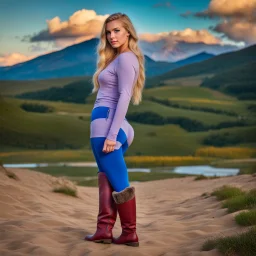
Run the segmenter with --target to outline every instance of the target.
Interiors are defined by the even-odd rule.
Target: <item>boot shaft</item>
[[[136,232],[136,205],[135,188],[133,187],[128,187],[123,190],[124,191],[118,192],[112,192],[113,196],[119,215],[122,228],[123,232],[129,234],[127,233],[132,233]]]
[[[102,226],[106,227],[106,224],[108,229],[108,230],[112,230],[113,227],[116,221],[117,213],[117,208],[113,199],[112,195],[113,189],[107,178],[106,174],[102,172],[99,172],[98,175],[99,196],[99,208],[97,226],[99,226],[99,228],[102,228]]]
[[[121,225],[122,229],[124,233],[131,233],[136,232],[136,200],[134,195],[133,199],[130,200],[122,204],[117,204],[117,209],[120,217]]]
[[[117,208],[113,199],[112,196],[113,189],[109,182],[105,173],[99,171],[98,176],[99,198],[99,208],[97,220],[97,228],[96,232],[92,235],[87,235],[84,240],[91,241],[107,243],[111,243],[112,241],[113,236],[112,234],[112,230],[116,221],[117,213]]]
[[[129,187],[120,192],[113,192],[113,197],[115,201],[119,215],[122,229],[122,234],[117,238],[113,238],[113,243],[118,244],[125,244],[131,246],[139,246],[138,235],[137,237],[136,228],[136,205],[135,188],[133,187]]]

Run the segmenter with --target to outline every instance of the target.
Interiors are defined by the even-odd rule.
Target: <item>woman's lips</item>
[[[113,41],[111,42],[112,44],[117,43],[117,41]]]

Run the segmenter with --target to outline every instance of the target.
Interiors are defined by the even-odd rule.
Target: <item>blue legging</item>
[[[115,110],[108,107],[101,106],[93,109],[91,117],[90,138],[91,145],[93,152],[99,171],[105,173],[114,190],[117,192],[119,192],[130,186],[129,182],[129,178],[126,164],[124,158],[124,154],[132,142],[134,135],[134,130],[125,118],[117,136],[117,143],[113,152],[107,153],[102,151],[107,134],[113,120],[114,112]]]

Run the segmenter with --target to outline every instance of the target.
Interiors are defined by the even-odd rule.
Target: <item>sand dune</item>
[[[19,180],[15,180],[6,176],[3,171],[0,171],[0,256],[33,255],[39,256],[50,255],[56,256],[115,255],[174,255],[190,256],[221,255],[215,250],[208,252],[201,252],[200,248],[206,239],[216,236],[233,234],[245,230],[234,222],[234,215],[238,213],[227,214],[226,209],[221,209],[221,203],[213,197],[203,197],[201,193],[208,193],[225,184],[234,185],[246,190],[256,187],[256,177],[245,175],[208,180],[194,181],[193,177],[180,178],[142,183],[130,183],[136,187],[137,211],[137,230],[140,240],[140,247],[134,248],[123,245],[108,245],[89,242],[83,240],[84,236],[95,231],[96,223],[96,216],[98,209],[98,188],[77,187],[79,197],[75,198],[65,195],[51,192],[53,185],[57,178],[41,173],[29,170],[7,168],[18,176]],[[120,223],[118,218],[114,230],[114,236],[120,235]]]

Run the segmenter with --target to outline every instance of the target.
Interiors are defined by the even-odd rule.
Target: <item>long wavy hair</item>
[[[133,90],[132,99],[132,104],[137,105],[142,101],[142,92],[144,87],[145,79],[144,56],[142,52],[138,46],[138,37],[136,33],[135,29],[131,21],[127,15],[122,13],[114,13],[107,18],[104,23],[101,32],[100,37],[100,41],[97,47],[98,60],[97,63],[97,69],[93,76],[92,80],[94,88],[93,87],[92,93],[97,92],[100,86],[98,82],[98,77],[100,72],[113,60],[114,60],[118,53],[116,49],[111,46],[106,37],[106,24],[109,22],[117,19],[121,21],[123,26],[130,34],[128,40],[128,46],[131,51],[136,55],[139,63],[139,73],[138,78]]]

